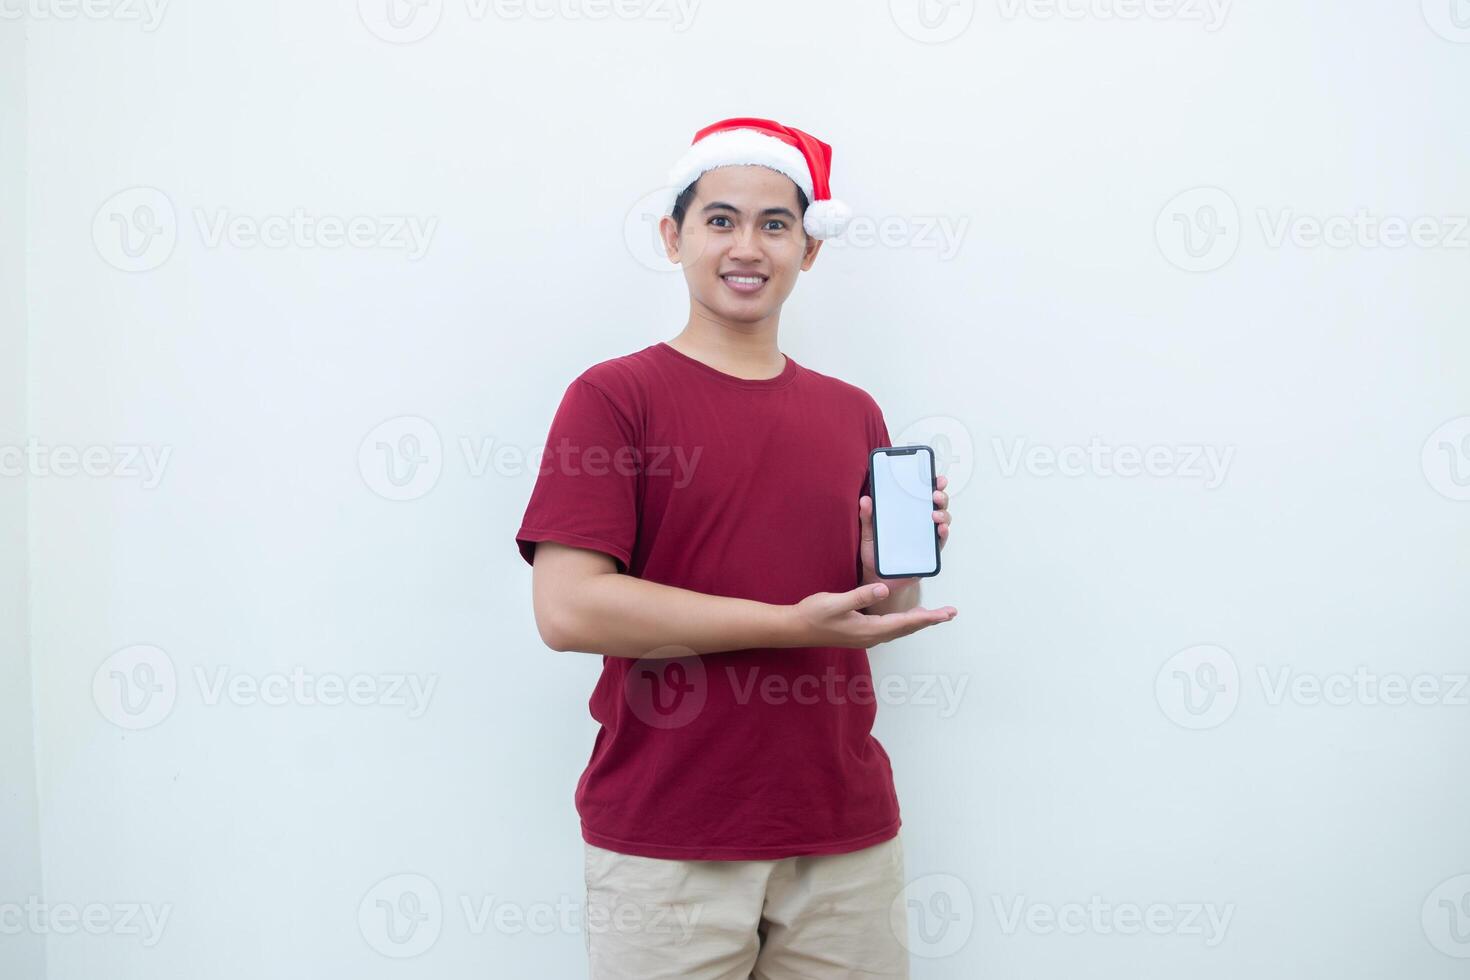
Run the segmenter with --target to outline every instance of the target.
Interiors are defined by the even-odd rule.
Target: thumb
[[[853,610],[861,610],[887,597],[889,593],[889,587],[883,583],[874,583],[860,587],[844,594],[845,608]]]

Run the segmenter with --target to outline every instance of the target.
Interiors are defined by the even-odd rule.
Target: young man
[[[516,542],[533,569],[534,611],[539,634],[552,649],[603,654],[603,669],[589,707],[602,726],[575,794],[586,855],[586,936],[593,980],[907,977],[906,910],[892,907],[904,884],[899,813],[888,756],[871,733],[876,706],[866,649],[955,617],[955,608],[919,608],[919,580],[880,580],[874,571],[867,451],[890,443],[882,412],[865,391],[797,364],[777,347],[781,306],[828,236],[841,232],[845,209],[827,193],[831,148],[805,133],[766,119],[738,118],[702,129],[669,178],[672,199],[659,227],[669,258],[683,267],[690,297],[689,321],[675,338],[590,367],[571,383],[553,419],[540,472]],[[934,515],[942,546],[949,533],[948,499],[940,476]]]

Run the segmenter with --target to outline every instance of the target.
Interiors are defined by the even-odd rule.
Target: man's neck
[[[678,351],[719,371],[746,380],[765,380],[779,376],[785,368],[785,359],[779,350],[777,338],[778,318],[772,317],[755,324],[729,324],[692,312],[684,329],[667,343]]]

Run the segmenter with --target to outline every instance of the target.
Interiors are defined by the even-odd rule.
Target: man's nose
[[[754,229],[746,227],[736,229],[730,251],[732,257],[760,258],[760,251],[756,241],[756,233]]]

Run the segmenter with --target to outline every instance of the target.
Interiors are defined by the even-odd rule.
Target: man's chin
[[[767,318],[771,311],[763,304],[725,304],[725,311],[731,319],[743,321],[758,321]]]
[[[773,311],[767,303],[747,303],[723,301],[706,305],[724,320],[737,323],[756,323],[768,318]]]

